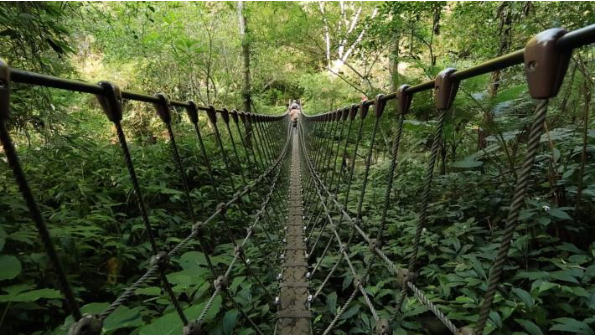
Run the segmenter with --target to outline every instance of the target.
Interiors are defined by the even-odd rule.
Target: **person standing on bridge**
[[[290,105],[289,110],[290,117],[293,124],[293,127],[296,127],[298,115],[300,112],[301,107],[300,106],[295,99],[294,99]]]

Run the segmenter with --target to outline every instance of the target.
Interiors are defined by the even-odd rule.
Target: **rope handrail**
[[[99,85],[77,80],[67,79],[14,68],[8,67],[7,71],[9,72],[10,80],[15,82],[32,85],[55,88],[69,91],[92,94],[102,96],[106,94],[104,89]],[[122,91],[122,96],[124,99],[155,104],[160,103],[160,99],[156,96],[128,91]],[[188,101],[170,100],[170,104],[174,107],[189,108],[195,103]],[[249,113],[269,120],[280,120],[288,114],[288,110],[285,113],[277,116],[255,113]],[[209,105],[207,106],[195,105],[198,110],[207,112],[213,110],[213,106]],[[226,113],[229,111],[225,108],[215,109],[219,113]]]

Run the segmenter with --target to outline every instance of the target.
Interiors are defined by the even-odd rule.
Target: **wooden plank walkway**
[[[280,308],[278,313],[277,330],[279,334],[308,335],[310,331],[311,313],[308,308],[307,302],[309,294],[307,277],[308,265],[305,257],[306,251],[305,234],[303,222],[300,155],[297,128],[293,129],[291,173],[290,180],[290,194],[288,219],[285,237],[286,241],[282,280],[280,286]]]

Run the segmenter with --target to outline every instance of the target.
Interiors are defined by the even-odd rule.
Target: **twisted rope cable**
[[[313,150],[314,152],[314,161],[316,165],[317,163],[320,155],[322,151],[322,146],[321,144],[323,140],[323,136],[317,136],[318,133],[322,132],[322,128],[326,129],[325,128],[326,123],[320,122],[315,124],[315,129],[311,132],[313,135],[309,134],[313,137],[315,137],[314,143],[312,145],[315,150]]]
[[[212,294],[207,302],[198,318],[195,321],[201,325],[204,321],[207,314],[207,313],[213,304],[215,300],[216,296],[217,297],[221,290],[220,286],[216,286],[213,293]]]
[[[353,155],[353,165],[352,163],[344,205],[344,209],[347,208],[350,189],[351,184],[354,173],[354,168],[356,164],[356,155],[360,141],[362,137],[363,129],[363,118],[360,118],[360,122],[359,127],[357,138]],[[325,185],[321,180],[321,178],[313,166],[313,165],[306,150],[307,150],[303,139],[302,143],[303,155],[307,163],[311,177],[315,179],[325,187]],[[324,286],[331,277],[329,273],[328,275],[317,291],[320,292],[322,287]],[[346,245],[350,245],[355,231],[351,229],[350,235],[348,241]],[[330,192],[326,192],[326,201],[322,201],[321,203],[324,209],[328,198],[331,195]],[[341,260],[341,258],[334,267],[331,268],[334,272]],[[315,186],[318,195],[321,197],[319,187]],[[338,225],[342,223],[344,216],[341,216]],[[327,216],[332,224],[333,226],[333,222],[328,214]],[[332,201],[336,201],[335,197],[331,197]],[[321,258],[322,258],[326,255],[322,253]],[[314,245],[313,249],[316,247]]]
[[[212,188],[216,194],[217,198],[220,199],[221,195],[213,176],[213,169],[208,155],[206,151],[201,133],[197,122],[193,122],[193,126],[198,140],[201,152],[203,156],[211,184]]]
[[[273,152],[268,139],[268,133],[265,128],[265,126],[263,122],[257,122],[257,126],[259,130],[258,132],[261,136],[266,159],[270,161],[273,159]]]
[[[321,163],[326,165],[323,179],[326,180],[328,175],[332,158],[333,152],[334,143],[335,135],[339,124],[339,120],[333,123],[332,137],[328,138],[328,142],[331,142],[331,149],[328,148],[329,144],[325,143],[325,147],[329,149],[325,152],[325,157]],[[309,258],[315,250],[326,226],[326,224],[323,224],[319,234],[313,245],[311,252],[309,254]],[[330,244],[329,242],[321,256],[323,258]],[[329,201],[328,200],[326,195],[325,202]],[[312,231],[309,235],[308,240],[310,237]],[[339,144],[337,147],[339,148]],[[319,217],[319,215],[316,216]]]
[[[254,127],[250,117],[246,115],[245,120],[245,129],[246,135],[249,139],[253,141],[255,145],[250,145],[250,150],[252,151],[253,155],[255,161],[260,163],[261,169],[264,170],[265,168],[265,164],[264,164],[260,149],[260,146],[257,145],[257,150],[255,150],[255,147],[257,143],[257,136],[255,133]],[[250,131],[247,129],[250,128]],[[256,153],[259,152],[259,154]]]
[[[214,128],[214,132],[216,139],[217,144],[221,152],[226,169],[226,174],[229,178],[233,191],[236,192],[236,188],[234,180],[232,176],[228,160],[228,155],[227,155],[223,145],[220,132],[216,122],[211,123],[212,124]]]
[[[376,117],[373,129],[371,145],[369,147],[365,167],[364,178],[361,187],[361,191],[358,202],[357,211],[357,221],[359,221],[362,213],[362,208],[369,175],[372,154],[375,141],[375,137],[380,121],[380,117]],[[354,235],[355,227],[358,227],[358,224],[352,225],[349,239],[345,246],[341,246],[341,241],[332,222],[332,228],[340,245],[341,251],[348,263],[350,269],[354,277],[356,278],[357,274],[345,250],[351,242]],[[380,320],[368,296],[363,287],[363,281],[359,280],[356,288],[361,292],[376,321]],[[321,195],[321,191],[318,187],[318,192],[327,215],[330,221],[329,212],[325,203]],[[366,273],[363,279],[365,282],[368,275]],[[321,185],[325,185],[324,181]],[[323,282],[322,286],[326,284]]]
[[[156,256],[159,251],[154,237],[152,228],[149,220],[146,206],[144,202],[138,180],[127,143],[125,135],[120,122],[114,122],[115,126],[125,161],[126,166],[133,186],[133,190],[139,209],[141,213],[146,232],[153,252]]]
[[[17,184],[30,212],[47,254],[55,268],[61,290],[66,300],[67,305],[76,322],[83,317],[79,306],[69,282],[65,271],[51,238],[51,236],[45,221],[28,183],[24,172],[21,165],[13,142],[6,125],[7,120],[3,117],[0,117],[0,142],[2,142],[3,147],[6,158],[15,178]]]
[[[336,315],[332,321],[328,326],[323,333],[323,335],[325,335],[329,334],[332,329],[337,322],[338,322],[340,318],[348,308],[351,302],[355,299],[356,295],[359,291],[355,289],[346,302],[342,307],[341,309]]]
[[[263,335],[263,333],[258,326],[252,319],[236,301],[232,296],[228,290],[224,290],[224,291],[226,295],[232,302],[235,306],[236,308],[246,320],[250,323],[252,327],[258,334]]]
[[[380,222],[380,227],[377,234],[377,240],[380,242],[384,231],[387,220],[387,214],[389,209],[391,197],[391,193],[393,188],[395,172],[397,164],[398,155],[400,146],[400,141],[402,136],[404,119],[404,114],[400,114],[398,121],[398,129],[394,139],[392,149],[391,156],[390,167],[387,174],[385,195],[384,196],[384,200]]]
[[[413,250],[410,256],[408,270],[409,273],[413,273],[416,263],[422,231],[427,222],[427,212],[430,199],[430,195],[432,184],[434,168],[440,143],[446,111],[447,110],[443,109],[439,111],[438,123],[436,127],[430,156],[426,170],[426,173],[424,187],[422,195],[420,213],[416,228],[413,244]],[[396,309],[392,318],[392,321],[396,317],[400,310],[407,293],[407,286],[404,285],[400,296],[396,305]]]
[[[346,134],[346,138],[343,151],[342,158],[343,162],[347,155],[348,145],[351,133],[351,131],[353,123],[353,118],[349,118],[349,124],[348,129]],[[337,197],[338,192],[340,187],[340,172],[342,169],[342,164],[339,168],[338,177],[336,185],[334,192],[334,198]],[[332,178],[331,184],[333,185],[334,179]]]
[[[334,159],[334,164],[331,177],[330,184],[331,185],[333,186],[335,175],[340,173],[340,171],[339,170],[336,174],[336,169],[338,158],[340,153],[340,149],[342,142],[344,131],[346,121],[343,118],[341,122],[340,133],[338,137],[339,139],[337,142],[336,155]]]
[[[104,320],[113,312],[120,306],[124,304],[134,295],[136,290],[140,288],[146,283],[153,279],[155,275],[158,271],[158,264],[151,266],[147,272],[145,272],[143,276],[130,286],[105,310],[99,315],[99,319]]]
[[[248,166],[251,167],[256,168],[256,161],[254,166],[250,158],[249,151],[245,142],[243,139],[242,131],[241,131],[239,123],[235,120],[235,127],[237,131],[239,138],[240,143],[241,143],[244,150],[245,155],[247,163]]]
[[[360,118],[359,126],[356,140],[353,152],[351,169],[349,175],[347,184],[346,193],[344,200],[344,204],[343,208],[346,210],[347,208],[349,197],[353,179],[356,162],[356,158],[360,142],[362,138],[363,132],[363,118]]]
[[[174,307],[177,314],[182,322],[184,326],[188,325],[188,321],[177,298],[172,289],[172,287],[167,278],[164,270],[158,267],[160,277],[163,287]]]
[[[195,215],[192,201],[190,193],[190,189],[188,183],[188,179],[186,174],[184,168],[178,149],[175,138],[175,136],[170,123],[166,123],[167,130],[169,135],[172,153],[178,169],[179,174],[183,187],[183,191],[185,195],[185,201],[187,208],[187,210],[191,218],[192,222],[196,222],[197,220]],[[215,273],[215,269],[211,260],[211,259],[206,251],[207,250],[203,241],[203,238],[199,240],[200,249],[205,255],[207,264],[210,269],[212,273]],[[172,292],[168,292],[170,296],[174,296]],[[167,279],[164,275],[162,279]],[[180,306],[176,307],[180,310]],[[178,303],[174,304],[178,305]]]
[[[324,159],[325,164],[324,173],[324,181],[326,181],[331,169],[331,166],[332,158],[334,154],[334,144],[336,136],[336,133],[339,127],[340,123],[339,121],[335,121],[337,122],[333,122],[332,132],[332,136],[330,137],[328,142],[331,142],[331,150],[328,143],[328,148],[326,156],[327,158]]]
[[[488,287],[482,304],[480,308],[479,318],[474,329],[476,334],[482,334],[490,312],[492,303],[500,280],[507,257],[508,252],[517,224],[520,211],[525,202],[527,188],[540,142],[540,138],[543,130],[543,124],[546,118],[548,104],[548,100],[539,100],[536,107],[534,120],[531,129],[527,150],[521,171],[518,175],[515,191],[512,200],[500,246],[494,263],[491,269],[488,281]]]
[[[233,135],[229,125],[229,122],[225,122],[227,131],[230,137],[230,141],[233,149],[234,154],[237,160],[237,163],[241,177],[243,184],[246,184],[246,181],[244,172],[245,172],[242,165],[240,157],[237,150]]]
[[[459,334],[459,330],[439,308],[429,300],[421,290],[417,288],[413,282],[407,281],[406,284],[413,292],[414,294],[421,303],[431,310],[432,313],[449,329],[451,333],[455,335]]]

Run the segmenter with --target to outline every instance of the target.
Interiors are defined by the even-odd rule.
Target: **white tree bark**
[[[328,69],[331,65],[331,52],[330,37],[329,26],[328,21],[325,15],[325,13],[324,2],[320,1],[321,2],[318,2],[320,12],[322,15],[323,20],[324,24],[324,37],[326,48],[326,58]]]
[[[340,11],[340,17],[337,23],[332,26],[336,26],[336,31],[338,42],[334,47],[334,57],[332,57],[332,39],[330,27],[330,23],[326,15],[325,7],[325,3],[321,1],[317,5],[322,16],[326,57],[327,68],[332,73],[338,73],[344,65],[355,49],[361,42],[367,31],[367,27],[363,27],[356,39],[349,45],[349,37],[357,28],[363,9],[361,5],[355,10],[353,5],[347,6],[344,1],[339,1]],[[353,13],[349,20],[347,17],[347,8],[352,9]],[[376,6],[373,11],[370,17],[372,18],[376,17],[378,10]]]

